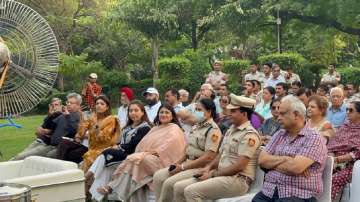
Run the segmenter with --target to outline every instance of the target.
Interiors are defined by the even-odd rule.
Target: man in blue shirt
[[[331,106],[330,104],[327,110],[327,115],[326,117],[328,121],[330,121],[334,128],[337,128],[341,126],[345,121],[347,117],[346,116],[346,104],[343,102],[344,98],[343,91],[342,89],[338,87],[335,87],[331,89],[330,94],[330,98]]]
[[[265,86],[265,87],[270,86],[272,86],[274,89],[276,85],[277,84],[281,82],[284,82],[285,84],[285,79],[281,74],[281,70],[279,65],[274,63],[272,66],[272,77],[271,77],[266,81]]]

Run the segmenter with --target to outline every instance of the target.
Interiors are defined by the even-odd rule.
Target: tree
[[[139,31],[145,35],[151,42],[152,52],[152,59],[151,68],[153,72],[153,76],[154,84],[155,86],[155,81],[159,78],[158,73],[157,63],[159,55],[159,49],[161,41],[173,38],[177,36],[177,29],[178,25],[176,22],[176,16],[174,13],[172,1],[160,0],[125,0],[120,2],[113,14],[113,18],[121,20],[127,23],[129,27]]]

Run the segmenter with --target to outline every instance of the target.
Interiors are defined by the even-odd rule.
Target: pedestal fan
[[[55,36],[50,26],[42,16],[31,8],[21,3],[11,0],[0,0],[0,88],[0,119],[17,116],[34,108],[48,93],[52,88],[57,76],[59,61],[59,47]],[[12,121],[10,124],[4,124],[16,126]]]

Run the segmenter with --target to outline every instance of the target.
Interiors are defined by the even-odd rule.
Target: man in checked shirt
[[[296,97],[290,95],[283,98],[280,105],[278,119],[283,129],[276,132],[264,150],[260,154],[259,159],[259,163],[262,168],[267,171],[262,189],[252,200],[254,202],[316,202],[315,196],[319,195],[323,190],[322,174],[325,166],[325,162],[327,155],[326,140],[313,130],[309,128],[305,127],[305,115],[306,109],[303,103]]]

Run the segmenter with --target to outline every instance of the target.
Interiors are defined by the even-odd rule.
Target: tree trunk
[[[152,62],[151,67],[153,74],[153,85],[155,88],[155,81],[159,79],[158,64],[157,66],[159,51],[159,40],[157,36],[156,36],[152,39],[151,43],[152,51]]]
[[[58,73],[58,77],[57,80],[58,87],[61,92],[64,92],[64,79],[62,74],[60,73]]]
[[[191,33],[192,43],[192,47],[194,51],[196,51],[198,47],[197,32],[197,25],[196,21],[192,21]]]

